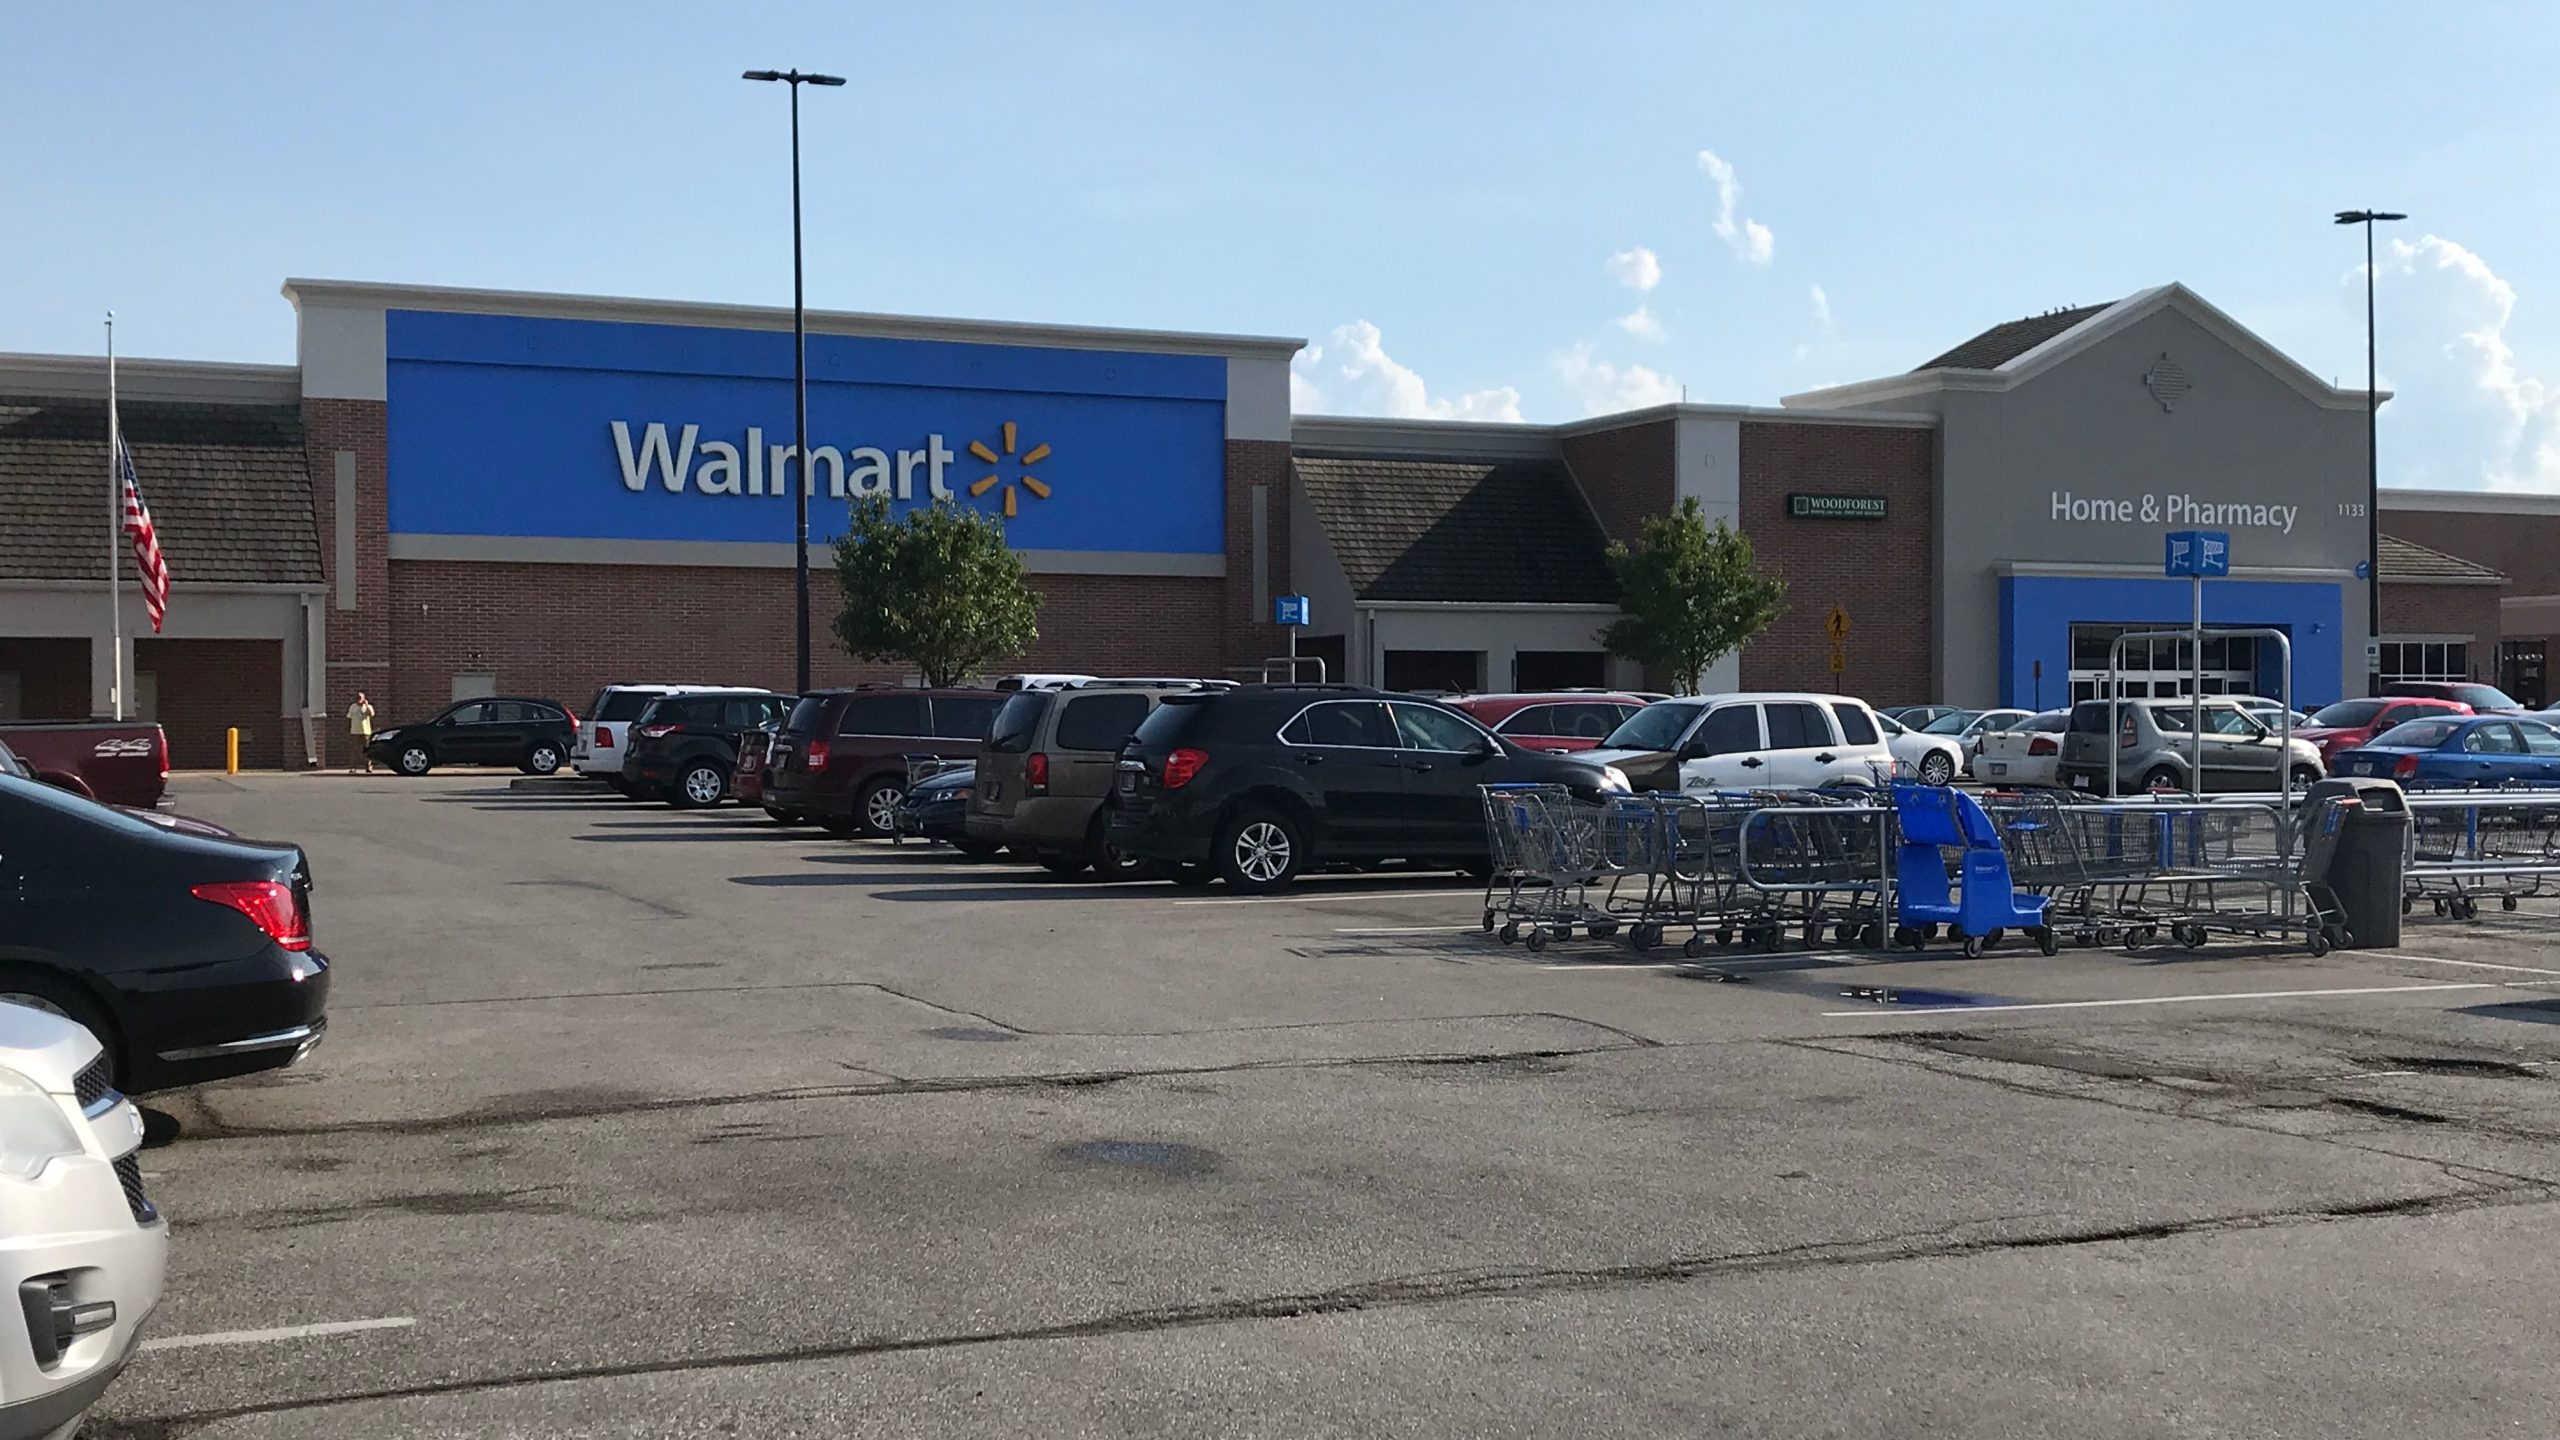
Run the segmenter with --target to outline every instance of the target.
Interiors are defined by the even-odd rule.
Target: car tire
[[[557,746],[547,743],[537,743],[527,753],[520,767],[527,774],[538,776],[548,776],[558,772],[562,763],[561,753]]]
[[[2142,776],[2139,789],[2144,792],[2162,789],[2181,790],[2185,788],[2182,776],[2169,766],[2154,766]]]
[[[1085,872],[1088,862],[1081,852],[1049,852],[1041,855],[1038,862],[1041,867],[1062,878],[1071,878]]]
[[[1221,829],[1213,863],[1230,888],[1247,893],[1267,893],[1288,887],[1305,868],[1307,857],[1303,827],[1291,815],[1275,808],[1256,806],[1240,812]]]
[[[395,757],[395,768],[403,775],[413,777],[424,776],[433,768],[434,760],[433,754],[425,745],[413,743],[402,747]]]
[[[687,809],[712,808],[725,798],[728,780],[727,772],[710,760],[698,760],[682,766],[667,794],[668,803],[676,808]]]
[[[766,807],[764,812],[776,823],[785,826],[798,826],[807,823],[808,817],[796,811],[782,810]]]
[[[1926,754],[1918,766],[1918,779],[1921,784],[1933,786],[1945,786],[1954,779],[1955,765],[1943,751],[1933,749]]]
[[[859,821],[852,817],[826,817],[819,821],[820,828],[829,835],[838,838],[858,838],[866,833]]]
[[[2297,765],[2291,770],[2289,778],[2293,789],[2306,789],[2319,782],[2322,777],[2319,771],[2307,765]]]
[[[895,813],[904,799],[905,790],[901,779],[884,776],[869,782],[859,793],[854,819],[860,834],[872,838],[887,838],[895,834]]]
[[[1152,867],[1153,874],[1181,888],[1190,889],[1203,889],[1214,883],[1218,877],[1214,868],[1203,862],[1165,862]]]
[[[995,860],[1003,850],[1002,842],[989,842],[962,839],[951,842],[955,851],[970,861],[983,863]]]
[[[1145,869],[1143,862],[1122,855],[1109,844],[1108,811],[1099,811],[1088,829],[1084,859],[1097,880],[1118,881],[1140,878]]]
[[[70,1020],[84,1027],[100,1041],[108,1060],[114,1084],[122,1090],[128,1082],[127,1059],[120,1032],[89,995],[70,979],[32,969],[0,969],[0,1001],[26,1005]]]

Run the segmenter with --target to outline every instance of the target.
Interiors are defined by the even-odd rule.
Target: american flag
[[[166,612],[169,576],[148,508],[141,496],[130,451],[119,434],[117,445],[122,481],[124,532],[131,542],[146,601],[147,612],[154,632],[160,632]]]

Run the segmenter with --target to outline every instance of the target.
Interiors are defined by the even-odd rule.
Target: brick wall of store
[[[2470,636],[2471,678],[2493,683],[2497,680],[2501,588],[2493,585],[2428,585],[2387,582],[2381,588],[2381,632],[2385,635]]]
[[[227,760],[226,730],[240,728],[243,769],[279,769],[289,753],[300,758],[299,720],[281,715],[283,644],[272,639],[136,639],[134,643],[135,673],[155,676],[157,718],[168,739],[173,769],[220,769]]]
[[[539,694],[580,708],[601,684],[634,680],[706,681],[789,689],[793,681],[793,577],[789,570],[709,567],[612,566],[403,560],[389,565],[392,668],[374,698],[386,724],[422,716],[449,702],[455,674],[489,673],[500,693]],[[1224,670],[1222,581],[1216,578],[1033,575],[1032,587],[1042,595],[1038,639],[1027,655],[988,663],[989,675],[1015,670],[1216,675]],[[826,686],[905,679],[902,667],[855,661],[836,646],[829,629],[842,600],[831,571],[812,572],[813,685]]]
[[[1670,512],[1675,492],[1675,424],[1666,420],[1568,437],[1562,441],[1562,455],[1575,480],[1589,500],[1609,538],[1632,544],[1639,539],[1643,520]]]
[[[1287,652],[1287,636],[1271,620],[1270,593],[1285,583],[1290,573],[1291,477],[1289,444],[1284,441],[1231,441],[1226,442],[1226,573],[1219,587],[1224,605],[1223,660],[1215,669],[1154,672],[1172,674],[1223,674],[1227,666],[1246,665]],[[1254,582],[1252,489],[1265,487],[1265,584],[1258,594]],[[1144,626],[1165,624],[1170,617],[1151,616],[1142,610],[1118,622]]]
[[[331,589],[325,598],[326,656],[323,717],[340,717],[359,689],[367,692],[377,708],[379,725],[392,724],[390,673],[391,578],[388,557],[386,411],[383,401],[306,399],[303,403],[307,456],[323,569]],[[339,608],[336,455],[343,451],[355,456],[355,609]],[[344,766],[355,759],[342,720],[319,725],[325,765]]]
[[[1741,656],[1741,683],[1747,689],[1846,691],[1879,703],[1936,701],[1930,658],[1935,436],[1930,430],[1829,424],[1747,421],[1740,428],[1740,511],[1759,566],[1787,582],[1786,610]],[[1800,492],[1882,496],[1888,513],[1882,522],[1791,518],[1788,495]],[[1843,673],[1832,673],[1826,620],[1835,603],[1852,617]]]
[[[18,719],[88,719],[92,710],[90,688],[91,641],[83,638],[0,638],[0,671],[18,675],[19,697]]]
[[[2509,578],[2506,595],[2560,595],[2560,516],[2525,515],[2403,510],[2386,506],[2379,516],[2383,533],[2499,570]]]

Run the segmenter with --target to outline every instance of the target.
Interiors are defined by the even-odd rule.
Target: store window
[[[2470,666],[2470,645],[2468,637],[2396,637],[2383,639],[2379,644],[2380,676],[2384,683],[2415,681],[2446,682],[2466,682],[2474,678]]]

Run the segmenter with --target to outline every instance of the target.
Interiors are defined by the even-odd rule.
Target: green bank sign
[[[1884,496],[1794,493],[1789,495],[1789,513],[1794,518],[1846,519],[1853,520],[1882,520],[1886,518],[1887,502]]]

